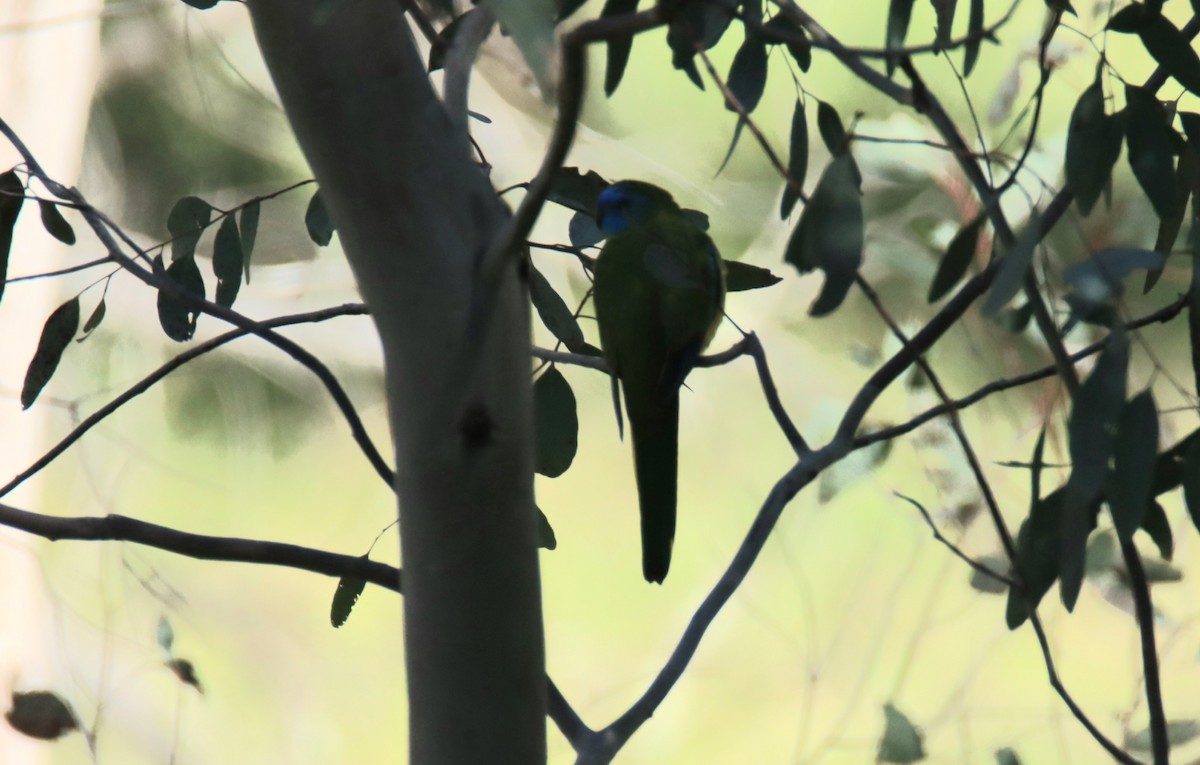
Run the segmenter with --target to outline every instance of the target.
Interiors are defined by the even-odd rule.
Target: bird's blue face
[[[647,220],[654,212],[655,200],[640,191],[634,184],[627,182],[617,182],[605,188],[598,197],[598,225],[603,233],[610,236],[624,231]]]

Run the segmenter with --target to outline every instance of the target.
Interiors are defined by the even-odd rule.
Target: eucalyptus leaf
[[[357,577],[346,575],[339,579],[331,605],[330,619],[333,628],[340,628],[346,621],[366,586],[366,580]],[[367,556],[363,556],[364,561]]]
[[[923,744],[923,735],[905,715],[890,703],[884,705],[885,728],[880,740],[877,761],[887,763],[912,763],[924,759],[926,755]]]
[[[1171,149],[1178,137],[1167,123],[1161,106],[1155,96],[1147,90],[1134,86],[1126,85],[1127,106],[1126,135],[1129,164],[1135,176],[1160,218],[1169,216],[1175,204],[1175,168]]]
[[[781,219],[788,218],[800,196],[800,191],[803,187],[807,170],[809,150],[809,144],[807,121],[803,102],[797,98],[793,112],[791,126],[789,147],[788,174],[798,187],[794,188],[791,184],[785,184],[780,211]]]
[[[767,56],[766,45],[761,38],[747,31],[744,41],[735,54],[727,80],[727,87],[744,111],[751,114],[757,106],[765,89],[767,77]],[[726,103],[726,108],[731,111],[737,111],[731,103]]]
[[[239,217],[239,231],[243,257],[244,273],[246,285],[250,284],[250,262],[256,240],[260,213],[260,204],[257,200],[244,205]]]
[[[575,316],[542,273],[530,265],[530,291],[531,301],[541,320],[548,330],[571,351],[579,352],[584,344],[584,335]]]
[[[951,241],[944,256],[940,262],[928,294],[928,302],[932,303],[942,298],[964,276],[976,253],[981,230],[986,219],[981,211],[974,219],[966,224],[959,230]]]
[[[726,292],[737,292],[758,289],[772,286],[782,281],[781,277],[776,276],[768,269],[737,261],[724,260],[726,288]]]
[[[191,339],[195,331],[199,313],[184,301],[165,289],[159,289],[157,299],[157,309],[160,325],[169,338],[178,342],[184,342]],[[165,276],[186,290],[202,298],[206,295],[202,275],[193,257],[175,261],[165,269]],[[156,266],[162,267],[161,255],[156,261]]]
[[[1065,164],[1067,185],[1075,195],[1076,204],[1082,214],[1089,214],[1109,181],[1112,169],[1118,158],[1124,130],[1120,117],[1106,115],[1102,88],[1098,79],[1082,93],[1071,115],[1068,133]]]
[[[611,96],[618,87],[623,76],[630,56],[633,43],[633,36],[612,37],[607,42],[607,56],[604,88],[606,96]],[[636,12],[640,0],[606,0],[599,18],[605,19],[625,14]]]
[[[334,223],[329,215],[319,190],[311,198],[305,214],[305,225],[311,240],[319,246],[324,247],[330,245],[335,228]]]
[[[816,300],[809,309],[810,315],[821,316],[830,313],[841,304],[853,283],[862,259],[864,236],[864,223],[861,196],[853,157],[848,152],[837,157],[826,167],[787,244],[785,257],[802,275],[818,267],[825,273],[825,281]]]
[[[191,258],[203,232],[211,220],[213,209],[208,203],[196,196],[185,196],[177,201],[168,214],[167,228],[172,237],[171,245],[172,261]]]
[[[13,231],[24,201],[24,185],[13,170],[0,174],[0,296],[2,298],[7,279],[7,273],[13,237]]]
[[[575,396],[566,380],[556,367],[552,365],[535,382],[533,388],[535,432],[535,472],[551,478],[559,477],[568,469],[573,461],[578,447],[578,421]]]
[[[54,740],[79,728],[79,723],[70,707],[59,695],[50,691],[39,690],[26,692],[13,692],[11,706],[5,715],[6,720],[15,730],[29,737],[44,740]]]
[[[64,352],[79,329],[80,315],[80,303],[77,295],[60,306],[50,316],[44,324],[34,356],[27,370],[20,398],[23,409],[28,409],[35,401],[56,370]]]
[[[982,309],[985,315],[995,315],[1020,291],[1031,266],[1034,253],[1041,234],[1039,215],[1034,211],[1003,258]]]
[[[888,49],[898,49],[904,46],[911,18],[914,0],[890,0],[888,12],[885,44]],[[897,62],[897,57],[889,56],[886,60],[887,74],[891,77]]]
[[[238,293],[243,275],[244,259],[242,245],[237,225],[232,215],[228,215],[219,227],[214,240],[213,269],[217,279],[216,302],[225,307],[231,307]]]
[[[964,47],[963,78],[969,77],[977,62],[982,42],[984,18],[984,0],[970,0],[970,5],[968,25],[968,41]]]
[[[1158,413],[1151,391],[1147,389],[1132,399],[1124,406],[1120,418],[1114,448],[1114,474],[1113,490],[1108,498],[1115,528],[1123,539],[1129,540],[1142,525],[1145,514],[1152,500],[1152,485],[1159,440]]]
[[[49,200],[39,199],[40,216],[44,227],[54,238],[68,245],[73,245],[76,241],[76,236],[73,229],[63,216],[57,204]]]

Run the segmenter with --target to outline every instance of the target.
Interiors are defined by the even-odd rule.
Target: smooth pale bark
[[[410,712],[410,762],[424,765],[446,763],[537,763],[545,760],[544,656],[533,500],[528,306],[522,268],[515,257],[506,271],[485,327],[473,338],[465,329],[473,298],[475,267],[507,215],[432,90],[397,0],[342,0],[324,23],[315,22],[312,0],[250,0],[249,5],[258,41],[301,147],[309,161],[383,343],[391,425],[396,454],[404,585],[405,644]]]

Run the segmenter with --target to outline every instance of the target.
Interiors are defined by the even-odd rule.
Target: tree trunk
[[[433,91],[397,0],[342,0],[323,22],[315,18],[313,0],[250,0],[249,5],[258,41],[302,150],[309,161],[383,343],[391,427],[397,462],[412,763],[536,763],[545,761],[544,659],[533,492],[528,307],[523,268],[516,257],[506,269],[484,328],[468,332],[468,313],[479,300],[475,268],[507,215]]]

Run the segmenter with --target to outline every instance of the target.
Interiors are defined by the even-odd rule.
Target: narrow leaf
[[[914,0],[891,0],[888,12],[886,38],[885,44],[888,49],[897,49],[903,47],[909,27]],[[897,61],[896,57],[888,57],[886,64],[889,77],[891,76],[895,68]]]
[[[157,309],[161,327],[169,338],[178,342],[184,342],[191,339],[195,331],[199,313],[167,291],[160,288],[157,298]],[[202,275],[193,257],[174,261],[165,271],[165,276],[199,297],[204,297],[205,292]],[[161,256],[155,261],[161,269]]]
[[[1200,58],[1192,48],[1188,38],[1161,13],[1145,13],[1147,18],[1137,31],[1146,49],[1158,64],[1183,87],[1194,94],[1200,94]]]
[[[1075,195],[1076,204],[1083,215],[1089,214],[1109,181],[1112,169],[1119,155],[1123,129],[1119,116],[1105,116],[1103,91],[1098,79],[1082,93],[1073,110],[1069,124],[1065,164],[1067,185]]]
[[[1155,501],[1150,503],[1142,522],[1142,528],[1156,545],[1162,558],[1169,561],[1173,556],[1173,534],[1165,511],[1159,503]]]
[[[333,628],[340,628],[346,621],[365,588],[366,580],[356,577],[344,576],[339,579],[331,605],[330,619]]]
[[[240,227],[239,231],[243,255],[243,261],[246,285],[250,283],[250,262],[256,240],[260,213],[260,203],[255,201],[246,205],[242,210],[239,217]]]
[[[198,692],[203,694],[203,689],[197,675],[194,664],[189,660],[181,658],[173,658],[165,663],[165,666],[172,671],[180,682],[192,687]]]
[[[864,225],[861,194],[858,186],[856,169],[852,156],[847,152],[833,160],[824,171],[789,240],[784,259],[804,274],[817,267],[825,272],[825,281],[818,297],[809,310],[810,315],[821,316],[830,313],[841,304],[853,283],[862,258]]]
[[[535,382],[533,388],[536,442],[535,457],[535,472],[553,478],[562,475],[570,466],[574,459],[578,444],[578,422],[575,396],[566,380],[553,364]]]
[[[1200,531],[1200,439],[1193,439],[1185,454],[1182,475],[1183,494],[1189,514],[1196,528]]]
[[[324,247],[330,243],[336,227],[329,215],[318,190],[312,197],[306,210],[305,219],[306,227],[311,240],[319,246]]]
[[[981,211],[975,218],[960,229],[951,241],[932,281],[928,295],[928,302],[933,303],[940,299],[964,276],[976,253],[981,230],[986,218]]]
[[[985,315],[996,315],[1021,289],[1031,265],[1036,246],[1041,234],[1040,225],[1040,217],[1035,210],[1005,255],[982,309]]]
[[[633,42],[633,36],[615,37],[608,40],[607,47],[607,57],[604,88],[606,96],[611,96],[620,84],[630,56]],[[620,15],[636,12],[640,0],[606,0],[600,18],[604,19]]]
[[[40,216],[44,227],[54,238],[68,245],[73,245],[76,241],[76,236],[73,229],[63,216],[57,205],[49,200],[39,199]]]
[[[777,13],[765,25],[766,29],[783,33],[782,37],[786,40],[786,47],[802,72],[807,72],[811,65],[811,57],[812,45],[803,29],[784,13]],[[769,45],[776,42],[769,37],[766,41]]]
[[[984,0],[970,0],[970,6],[968,26],[968,33],[969,41],[965,44],[964,51],[963,77],[967,79],[973,70],[977,61],[981,46],[984,20]]]
[[[1167,123],[1161,106],[1155,96],[1147,90],[1127,84],[1126,91],[1128,116],[1126,126],[1126,136],[1129,163],[1135,176],[1160,218],[1168,217],[1175,204],[1174,163],[1171,149],[1178,137]]]
[[[83,342],[99,325],[105,317],[106,313],[106,302],[103,296],[93,310],[84,324],[81,331],[82,335],[77,342]]]
[[[15,172],[11,170],[0,175],[0,297],[2,297],[7,278],[7,272],[15,224],[24,201],[24,186]]]
[[[1147,389],[1129,401],[1124,407],[1120,417],[1114,448],[1114,470],[1113,493],[1108,498],[1115,528],[1123,539],[1130,539],[1141,526],[1152,498],[1152,484],[1158,448],[1158,412],[1151,392]]]
[[[1068,610],[1073,610],[1083,580],[1087,537],[1095,524],[1095,507],[1106,477],[1119,421],[1125,402],[1128,341],[1122,329],[1112,332],[1110,340],[1091,373],[1075,393],[1068,428],[1068,438],[1072,469],[1066,486],[1059,549],[1059,571],[1062,601]]]
[[[936,16],[936,33],[935,40],[937,45],[945,45],[951,41],[953,22],[957,4],[957,0],[931,0]]]
[[[792,117],[789,147],[788,174],[797,187],[785,183],[781,206],[781,219],[786,219],[790,216],[795,204],[800,197],[800,192],[803,187],[807,170],[809,150],[808,126],[803,102],[797,98]]]
[[[213,209],[206,201],[194,196],[186,196],[177,201],[168,215],[167,228],[172,237],[171,247],[172,251],[172,261],[191,258],[201,236],[211,220]]]
[[[584,343],[584,336],[576,318],[566,304],[541,272],[530,264],[530,297],[533,305],[546,328],[572,351],[578,351]]]
[[[817,121],[819,132],[826,147],[830,154],[836,157],[842,154],[846,151],[848,143],[847,135],[840,116],[835,108],[826,102],[822,101],[818,103]]]
[[[63,353],[78,330],[80,318],[80,304],[77,296],[58,307],[45,322],[35,354],[27,370],[21,394],[22,409],[27,409],[33,404],[44,387],[52,377],[61,359]]]
[[[782,281],[781,277],[776,276],[768,269],[737,261],[724,260],[725,271],[726,291],[731,292],[745,291],[769,287]]]
[[[765,88],[767,77],[767,53],[765,43],[757,36],[747,31],[745,38],[734,57],[727,80],[727,86],[734,97],[747,114],[753,112],[760,100]],[[737,111],[731,103],[726,103],[726,108],[731,111]]]
[[[1023,522],[1017,537],[1017,569],[1024,586],[1010,588],[1006,611],[1006,624],[1011,629],[1017,629],[1037,606],[1058,577],[1058,555],[1064,491],[1060,489],[1034,502],[1029,518]]]
[[[218,229],[214,242],[213,269],[218,281],[216,293],[216,303],[229,308],[233,303],[240,288],[244,264],[243,251],[238,229],[232,215],[226,217]]]

